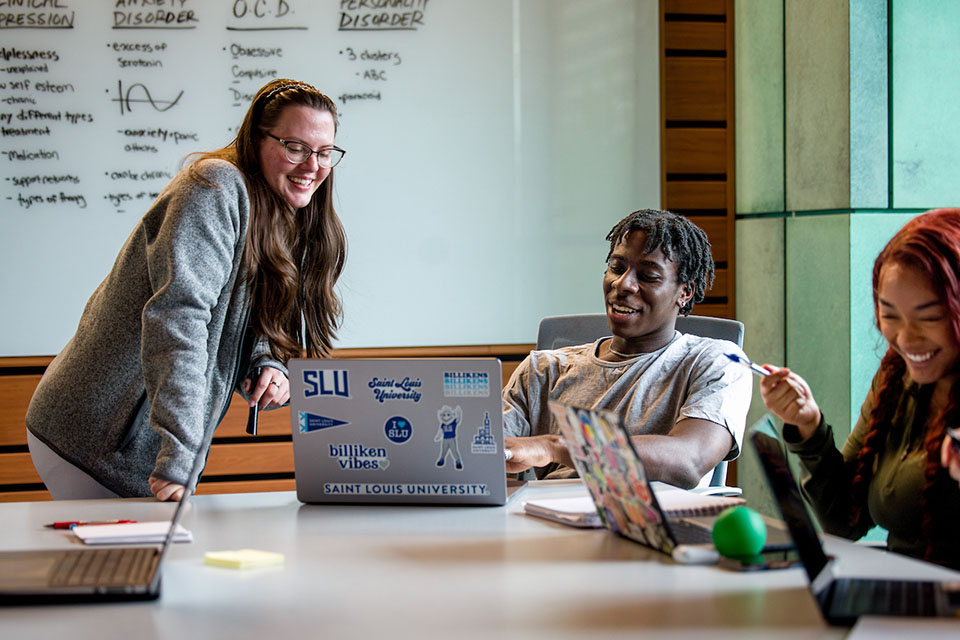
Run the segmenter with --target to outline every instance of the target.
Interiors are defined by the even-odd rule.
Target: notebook
[[[503,441],[500,360],[493,358],[412,358],[408,359],[296,359],[289,362],[295,479],[298,500],[307,503],[362,503],[503,505],[507,500],[507,489]]]
[[[669,518],[661,506],[631,439],[618,415],[607,411],[574,407],[551,400],[549,407],[565,440],[573,462],[589,492],[604,526],[610,530],[639,543],[670,555],[679,562],[715,562],[719,557],[712,543],[711,524],[685,517]],[[781,545],[769,541],[765,549],[789,548],[790,543],[784,540]]]
[[[205,458],[199,455],[182,499],[177,505],[170,521],[164,528],[167,533],[160,546],[130,546],[106,548],[88,547],[76,549],[31,550],[0,552],[0,605],[44,604],[130,600],[151,600],[160,597],[161,566],[175,540],[175,533],[184,530],[179,525]]]
[[[861,615],[906,616],[943,616],[954,617],[960,615],[960,582],[936,582],[932,581],[843,577],[837,575],[836,562],[825,554],[815,527],[807,511],[781,445],[777,438],[755,431],[749,434],[808,577],[811,591],[825,619],[831,624],[850,625]]]
[[[574,526],[589,528],[599,528],[605,525],[590,494],[585,491],[584,495],[577,495],[529,500],[524,503],[524,511],[528,514]],[[746,503],[744,498],[704,495],[668,486],[661,488],[654,488],[654,494],[660,507],[668,519],[710,516],[716,515],[726,508]]]

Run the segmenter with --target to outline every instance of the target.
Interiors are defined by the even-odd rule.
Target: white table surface
[[[301,504],[291,492],[195,496],[183,524],[194,533],[194,543],[175,545],[164,566],[161,598],[153,602],[0,608],[0,638],[147,639],[156,638],[497,638],[711,638],[843,638],[849,629],[828,627],[820,618],[801,569],[740,573],[713,567],[676,565],[669,557],[602,530],[580,530],[522,514],[523,500],[571,491],[569,484],[531,483],[503,507],[330,506]],[[77,544],[69,532],[45,529],[42,524],[56,520],[129,518],[143,521],[167,518],[172,505],[140,500],[0,503],[0,549],[48,548]],[[827,550],[840,554],[849,570],[869,570],[871,574],[955,578],[960,574],[830,538]],[[219,568],[203,564],[205,551],[250,548],[284,553],[284,566],[242,570]]]

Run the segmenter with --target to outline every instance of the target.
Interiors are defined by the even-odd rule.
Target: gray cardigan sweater
[[[130,234],[108,275],[91,296],[81,316],[77,332],[51,364],[37,387],[26,416],[27,429],[61,456],[122,496],[151,496],[147,480],[151,475],[185,484],[206,435],[219,423],[237,384],[256,366],[270,365],[287,373],[284,366],[269,359],[265,341],[257,341],[247,371],[239,371],[241,346],[250,310],[247,291],[237,283],[241,278],[241,261],[249,219],[249,199],[243,175],[232,163],[216,160],[204,160],[199,165],[202,175],[216,186],[200,184],[184,169],[170,182]]]

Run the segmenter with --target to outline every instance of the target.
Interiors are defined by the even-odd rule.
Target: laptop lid
[[[648,479],[645,469],[619,416],[607,411],[574,407],[550,400],[549,407],[565,440],[575,467],[591,495],[605,526],[609,529],[630,539],[668,554],[672,553],[677,543]]]
[[[814,593],[818,593],[828,586],[830,573],[827,569],[830,560],[824,551],[813,522],[808,513],[797,484],[788,464],[781,442],[777,439],[758,431],[752,431],[749,437],[756,451],[772,492],[809,579]],[[828,584],[821,584],[826,580]]]
[[[182,498],[171,514],[168,533],[160,545],[125,545],[121,547],[86,547],[78,549],[47,549],[0,552],[0,604],[54,604],[58,603],[156,599],[160,594],[161,568],[174,541],[177,526],[183,517],[206,460],[205,455],[197,455]],[[106,575],[93,581],[78,583],[62,580],[59,574],[75,567],[99,562],[103,557],[121,552],[138,554],[135,559],[125,558],[119,562],[130,565],[130,577]],[[205,445],[209,444],[212,432],[204,440]],[[115,562],[112,558],[104,562]]]
[[[289,362],[291,393],[290,399],[297,497],[305,503],[403,503],[501,505],[506,502],[506,477],[503,443],[500,360],[493,358],[414,358],[406,359],[294,359]]]

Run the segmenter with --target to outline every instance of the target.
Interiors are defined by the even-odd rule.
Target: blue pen
[[[736,354],[730,353],[724,354],[732,361],[747,367],[755,374],[761,376],[767,376],[770,372],[762,367],[751,361]]]

